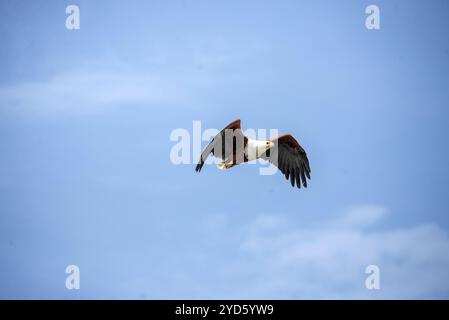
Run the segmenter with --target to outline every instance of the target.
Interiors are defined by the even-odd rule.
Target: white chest
[[[245,151],[249,162],[250,161],[255,160],[259,158],[266,150],[266,141],[255,140],[253,139],[248,139],[248,142],[246,146],[246,150]]]

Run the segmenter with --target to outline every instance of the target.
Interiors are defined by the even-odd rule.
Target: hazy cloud
[[[22,111],[50,112],[61,111],[80,113],[98,112],[106,107],[129,106],[136,103],[148,104],[148,106],[178,104],[190,101],[195,92],[208,83],[199,77],[160,75],[138,75],[130,73],[114,72],[78,72],[74,73],[64,73],[56,75],[44,81],[23,83],[11,86],[0,87],[0,105],[4,108]]]
[[[366,231],[367,227],[372,227],[384,217],[388,210],[381,206],[362,206],[349,209],[334,221],[315,227],[294,228],[274,216],[259,218],[250,226],[252,231],[242,244],[241,250],[246,253],[249,265],[256,270],[248,296],[279,298],[416,298],[437,297],[448,294],[449,276],[449,238],[447,232],[434,224],[425,224],[407,228]],[[381,290],[371,291],[365,288],[365,267],[371,264],[379,265],[381,272]],[[253,286],[264,281],[264,285]],[[267,224],[273,227],[267,231]]]

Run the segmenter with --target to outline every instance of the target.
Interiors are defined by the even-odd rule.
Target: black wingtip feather
[[[195,170],[196,172],[200,172],[204,163],[204,160],[203,162],[202,157],[196,166]]]
[[[308,179],[311,179],[310,174],[311,173],[307,170],[305,170],[305,173]]]

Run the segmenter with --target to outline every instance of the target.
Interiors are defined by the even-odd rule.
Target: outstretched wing
[[[240,118],[231,123],[219,132],[211,141],[206,147],[203,151],[197,165],[195,171],[200,172],[206,160],[211,152],[214,156],[220,157],[224,159],[232,155],[233,155],[233,150],[235,150],[235,146],[233,144],[233,139],[230,139],[231,146],[224,145],[229,142],[229,139],[225,139],[225,133],[233,135],[237,137],[241,141],[246,141],[247,138],[243,135],[240,124]],[[222,152],[217,153],[216,150],[220,150]]]
[[[310,179],[310,174],[311,172],[308,158],[304,149],[299,144],[293,136],[286,134],[270,141],[274,142],[274,146],[267,151],[262,157],[278,167],[285,176],[288,181],[290,179],[292,187],[296,185],[299,189],[301,186],[301,182],[304,187],[307,187],[307,178]]]

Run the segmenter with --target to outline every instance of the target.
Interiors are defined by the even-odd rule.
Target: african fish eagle
[[[303,187],[307,187],[307,181],[306,176],[309,180],[311,172],[309,162],[305,151],[299,144],[295,138],[289,134],[282,135],[276,138],[267,141],[250,139],[243,134],[240,124],[239,118],[228,125],[215,136],[203,151],[196,167],[196,171],[200,172],[206,160],[210,153],[224,161],[216,166],[220,169],[228,169],[236,165],[240,164],[261,158],[267,160],[279,168],[288,181],[290,179],[292,187],[296,185],[299,189],[302,183]]]

